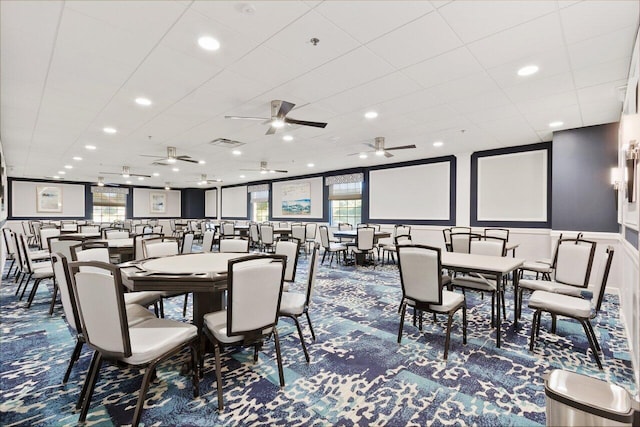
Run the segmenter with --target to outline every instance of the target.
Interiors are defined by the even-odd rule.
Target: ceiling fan
[[[316,122],[299,120],[287,117],[287,114],[294,108],[295,104],[286,101],[278,100],[271,100],[271,118],[257,117],[233,116],[225,116],[225,118],[230,119],[257,120],[262,120],[266,124],[271,124],[265,135],[270,135],[276,133],[277,130],[283,128],[285,124],[289,124],[325,128],[328,123],[320,122]]]
[[[207,179],[207,174],[201,174],[200,176],[200,180],[196,181],[188,181],[191,182],[195,182],[199,185],[216,184],[222,182],[222,179]]]
[[[373,144],[368,143],[364,144],[374,149],[367,152],[373,152],[379,156],[393,157],[393,154],[388,151],[394,150],[409,149],[414,149],[417,147],[414,144],[401,146],[389,147],[385,147],[385,137],[376,137]],[[350,155],[357,155],[363,153],[354,153]]]
[[[288,173],[288,171],[286,170],[276,170],[268,168],[267,163],[266,161],[261,161],[260,164],[260,168],[258,169],[242,169],[240,170],[247,171],[258,171],[262,174],[271,173]]]
[[[158,165],[167,166],[175,163],[179,160],[191,163],[199,163],[199,161],[193,159],[187,155],[182,155],[178,156],[176,147],[167,147],[167,156],[147,155],[142,154],[139,156],[149,157],[153,157],[158,159],[151,164]]]
[[[123,178],[136,177],[150,178],[151,176],[150,175],[140,174],[131,173],[129,167],[127,166],[123,166],[121,172],[99,172],[100,174],[113,175],[121,175]]]

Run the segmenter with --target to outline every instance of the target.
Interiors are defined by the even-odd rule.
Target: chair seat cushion
[[[539,290],[534,292],[529,300],[529,307],[535,309],[540,309],[561,315],[572,317],[585,318],[589,318],[591,311],[591,306],[590,301],[577,297]]]
[[[209,313],[204,316],[204,325],[221,344],[228,344],[240,342],[244,341],[244,336],[240,335],[236,336],[227,336],[227,311],[225,310]],[[268,328],[263,331],[264,334],[269,334],[273,328]]]
[[[333,252],[334,251],[346,251],[347,249],[348,248],[344,245],[339,243],[330,243],[328,250]]]
[[[552,264],[552,260],[548,258],[541,258],[543,259],[538,259],[534,262],[539,263],[546,264],[550,266]]]
[[[453,277],[452,282],[453,286],[481,291],[494,292],[496,291],[496,287],[495,280],[486,280],[480,277],[466,276],[461,277]]]
[[[50,254],[48,250],[39,250],[35,251],[30,251],[28,255],[31,259],[32,261],[36,261],[45,260],[50,258]]]
[[[135,365],[144,364],[149,362],[157,358],[165,353],[182,345],[198,335],[197,327],[193,325],[173,320],[152,318],[130,327],[129,331],[132,355],[122,360],[127,363]]]
[[[136,304],[127,304],[126,309],[128,324],[130,327],[138,324],[143,322],[147,320],[156,318],[156,316],[144,307],[140,305]]]
[[[49,262],[48,265],[41,268],[35,268],[34,266],[33,272],[33,276],[31,276],[35,279],[42,279],[46,278],[53,277],[53,268],[52,266]]]
[[[464,295],[460,293],[443,290],[442,293],[442,304],[438,305],[432,304],[428,307],[432,310],[436,312],[448,312],[458,306],[464,302]],[[416,304],[413,300],[406,300],[408,305],[413,306]]]
[[[538,280],[528,279],[521,279],[519,282],[519,287],[522,288],[534,291],[538,290],[561,294],[570,295],[578,297],[581,296],[581,292],[585,289],[579,287],[567,285],[553,281]]]
[[[142,306],[148,306],[154,303],[159,300],[162,296],[162,292],[154,291],[140,291],[138,292],[129,292],[124,294],[124,299],[126,304],[138,304]]]
[[[545,263],[539,262],[524,262],[521,268],[524,270],[531,271],[532,271],[540,273],[551,273],[553,270],[550,265]]]
[[[284,315],[299,315],[303,313],[306,300],[306,295],[298,293],[287,292],[283,292],[281,301],[280,310],[279,314]]]

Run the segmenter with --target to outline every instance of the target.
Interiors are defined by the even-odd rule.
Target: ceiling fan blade
[[[393,154],[388,152],[388,151],[385,150],[384,153],[385,157],[390,158],[388,157],[393,157]]]
[[[286,123],[293,124],[308,126],[321,128],[325,128],[327,125],[327,123],[319,122],[303,121],[285,117],[284,120]]]
[[[412,149],[416,148],[416,145],[412,144],[411,145],[399,146],[385,148],[385,150],[391,150],[408,149]]]
[[[295,104],[285,101],[281,101],[280,107],[278,112],[276,117],[283,118],[292,110],[295,105]]]
[[[149,155],[140,154],[139,156],[148,157],[161,158],[159,159],[166,158],[166,156]]]
[[[169,166],[169,164],[167,163],[165,163],[161,161],[155,161],[151,163],[153,164],[151,165],[164,166]]]
[[[223,116],[227,119],[240,120],[270,120],[270,119],[262,117],[257,117],[237,116]]]
[[[140,174],[131,173],[128,175],[135,177],[140,177],[151,178],[151,176],[150,175]]]
[[[374,144],[368,143],[363,144],[375,150],[376,148],[376,146]]]
[[[238,170],[245,171],[260,171],[260,169],[240,169]]]
[[[274,172],[281,173],[288,173],[288,171],[286,170],[273,170]]]
[[[196,160],[191,159],[189,156],[180,156],[175,159],[178,160],[193,163],[198,163],[198,161]],[[184,157],[189,157],[187,158],[182,158]]]
[[[118,173],[112,172],[99,172],[100,174],[117,175],[122,175],[122,172],[116,172]]]
[[[272,126],[271,125],[265,134],[266,135],[270,135],[275,134],[277,129],[274,127]]]

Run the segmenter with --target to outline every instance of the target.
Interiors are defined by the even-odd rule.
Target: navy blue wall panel
[[[181,192],[181,216],[184,218],[205,218],[205,189],[183,189]]]

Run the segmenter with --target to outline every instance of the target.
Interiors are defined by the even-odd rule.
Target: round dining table
[[[224,309],[224,292],[227,286],[227,280],[228,262],[233,259],[241,258],[256,254],[242,253],[194,253],[127,262],[120,264],[122,274],[123,284],[132,291],[142,291],[147,290],[177,292],[193,292],[193,324],[200,328],[205,314]]]

